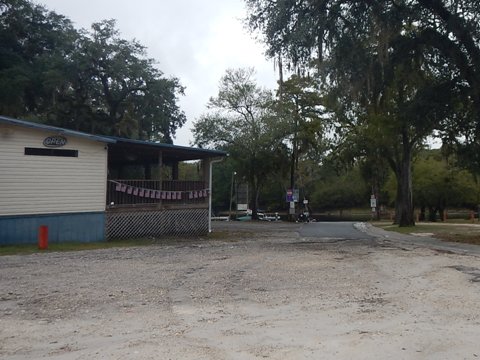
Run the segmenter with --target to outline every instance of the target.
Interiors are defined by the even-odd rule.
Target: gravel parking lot
[[[474,253],[461,254],[393,241],[382,237],[357,239],[303,237],[299,231],[300,225],[283,223],[267,224],[219,223],[214,225],[217,233],[213,238],[166,242],[144,247],[0,257],[0,358],[5,359],[357,359],[474,359],[480,357],[480,257]]]

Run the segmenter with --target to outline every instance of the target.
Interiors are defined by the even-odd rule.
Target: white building
[[[0,116],[0,244],[37,243],[38,228],[43,224],[49,227],[49,242],[75,241],[88,242],[117,237],[136,237],[207,232],[209,225],[210,183],[209,172],[212,158],[223,158],[224,152],[94,135]],[[143,166],[172,166],[171,179],[152,179],[150,168],[143,179],[127,180],[109,178],[109,174],[120,174],[119,168],[137,163]],[[202,160],[204,172],[202,181],[178,181],[178,162],[187,160]]]

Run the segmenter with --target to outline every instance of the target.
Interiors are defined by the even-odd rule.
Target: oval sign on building
[[[64,136],[58,135],[53,135],[55,136],[50,136],[44,139],[43,144],[45,147],[49,147],[52,148],[65,146],[67,144],[67,140]]]

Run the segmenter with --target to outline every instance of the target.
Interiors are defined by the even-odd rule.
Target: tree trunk
[[[425,221],[426,217],[426,209],[425,205],[422,205],[421,208],[419,217],[419,221]]]
[[[251,190],[249,191],[249,195],[250,199],[249,200],[252,212],[252,220],[258,220],[258,211],[257,207],[258,199],[258,193],[259,191],[258,186],[258,182],[253,178],[251,178],[249,182],[249,187]]]
[[[298,161],[297,142],[297,124],[295,119],[295,129],[294,138],[292,144],[292,152],[290,162],[291,160],[290,169],[290,188],[293,192],[295,190],[296,184],[295,179],[296,181],[296,173]],[[296,215],[290,214],[289,212],[288,216],[288,220],[293,222],[295,219]]]
[[[445,220],[445,208],[443,207],[439,207],[438,209],[439,213],[440,221],[444,222]]]
[[[290,170],[290,190],[291,188],[292,192],[295,187],[295,155],[292,151],[291,159]]]
[[[397,194],[395,208],[396,206],[396,214],[395,223],[402,227],[415,226],[412,190],[412,150],[407,132],[405,129],[402,134],[403,140],[402,148],[403,152],[400,163],[397,166],[396,177],[397,175]]]
[[[397,225],[400,223],[401,206],[402,197],[401,193],[400,180],[400,175],[396,173],[397,183],[396,193],[395,204],[395,213],[394,224]]]

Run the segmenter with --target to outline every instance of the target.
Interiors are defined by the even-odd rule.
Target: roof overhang
[[[167,164],[185,161],[200,160],[223,157],[227,156],[227,153],[223,151],[195,148],[168,144],[128,139],[120,138],[112,138],[117,141],[109,146],[109,163],[112,165],[144,163],[154,164],[160,162],[160,153],[162,158],[162,162]]]
[[[116,142],[113,139],[103,136],[94,135],[86,133],[53,126],[32,122],[23,120],[15,119],[3,116],[0,116],[0,124],[4,124],[18,126],[38,130],[45,131],[66,136],[71,136],[75,137],[88,139],[88,140],[106,143],[112,143]]]
[[[44,131],[67,136],[71,136],[108,144],[109,152],[109,165],[148,164],[153,164],[158,163],[161,155],[163,163],[172,163],[184,161],[209,159],[210,158],[219,158],[227,156],[227,153],[223,151],[204,149],[147,141],[129,139],[117,137],[96,135],[23,120],[0,116],[0,124],[12,125]]]

